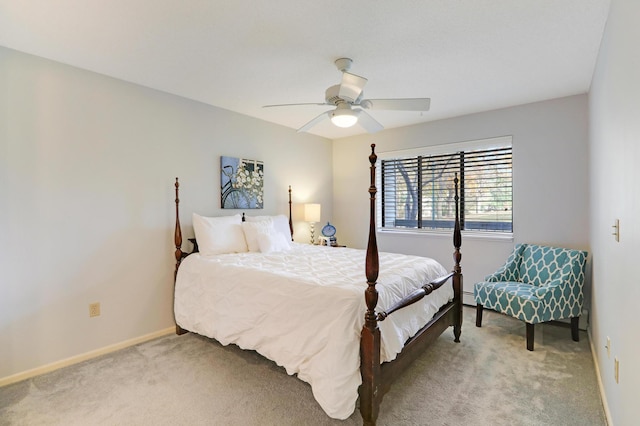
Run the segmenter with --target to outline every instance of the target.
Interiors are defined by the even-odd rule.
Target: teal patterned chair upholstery
[[[587,252],[583,251],[526,244],[518,244],[503,266],[493,273],[474,285],[474,295],[477,306],[476,326],[481,328],[483,307],[520,319],[526,323],[526,344],[528,350],[533,351],[534,341],[534,324],[555,320],[570,318],[573,341],[579,341],[578,325],[583,303],[583,292],[584,274]]]

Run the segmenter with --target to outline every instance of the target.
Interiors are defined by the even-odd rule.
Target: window
[[[381,153],[378,187],[380,191],[379,204],[379,225],[384,229],[417,229],[434,230],[453,229],[455,217],[455,198],[454,176],[458,174],[460,194],[460,224],[462,230],[489,232],[513,232],[512,197],[512,154],[511,137],[501,137],[493,139],[432,147],[407,152]]]

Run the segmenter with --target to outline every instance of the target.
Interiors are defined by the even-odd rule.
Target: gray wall
[[[591,337],[612,425],[638,425],[640,414],[638,395],[640,388],[640,367],[637,363],[640,352],[638,304],[640,297],[640,286],[635,275],[635,268],[640,252],[640,170],[638,163],[640,156],[640,63],[638,51],[640,4],[637,0],[613,0],[589,96],[590,116],[590,136],[591,244],[593,251],[593,287]],[[620,219],[620,241],[616,242],[612,235],[615,219]],[[616,383],[614,376],[614,361],[617,356],[619,360],[620,380]],[[606,353],[607,337],[611,339],[610,356]]]
[[[466,292],[472,292],[473,283],[492,272],[504,262],[515,244],[521,242],[547,244],[589,250],[587,144],[587,95],[579,95],[564,98],[389,130],[376,134],[341,139],[333,141],[334,193],[334,220],[339,241],[350,246],[365,248],[369,224],[362,219],[368,217],[368,157],[371,143],[375,143],[377,152],[381,152],[512,135],[513,139],[514,231],[512,240],[463,236],[462,261]],[[377,233],[380,250],[430,256],[448,267],[453,265],[451,235]]]
[[[181,216],[185,238],[191,235],[191,212],[215,216],[228,213],[219,209],[219,158],[222,154],[265,161],[265,208],[248,214],[287,213],[287,185],[293,185],[295,204],[310,201],[322,203],[324,221],[332,212],[331,141],[223,110],[0,47],[0,266],[1,276],[0,317],[0,379],[172,327],[173,273],[174,177],[181,177]],[[89,303],[101,302],[102,316],[89,319]],[[297,240],[308,241],[308,225],[297,222]]]

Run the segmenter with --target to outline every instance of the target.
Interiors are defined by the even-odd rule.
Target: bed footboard
[[[386,311],[377,313],[375,311],[378,299],[376,284],[379,272],[379,262],[376,235],[376,225],[375,218],[377,190],[375,184],[376,163],[375,144],[371,144],[370,166],[370,217],[369,236],[366,255],[366,268],[367,288],[365,292],[366,305],[365,322],[361,335],[361,366],[362,384],[360,388],[360,410],[364,425],[375,425],[383,396],[390,388],[392,381],[403,371],[434,341],[449,327],[453,326],[455,343],[460,341],[462,321],[462,273],[460,265],[461,257],[461,235],[459,221],[459,200],[457,175],[454,181],[456,213],[453,240],[455,250],[453,254],[455,265],[451,273],[426,284],[395,304]],[[406,343],[402,351],[393,361],[380,364],[380,332],[378,324],[394,312],[416,302],[447,283],[451,279],[454,291],[454,299],[440,309],[434,317]]]

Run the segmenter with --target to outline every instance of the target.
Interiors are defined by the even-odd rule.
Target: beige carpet
[[[167,336],[25,381],[0,388],[0,425],[361,425],[361,419],[358,410],[345,422],[328,418],[314,400],[309,386],[254,352],[241,350],[234,346],[223,347],[215,341],[191,334],[180,336]],[[453,343],[452,331],[448,331],[398,380],[384,399],[378,425],[606,425],[586,332],[581,332],[579,343],[572,342],[568,328],[556,325],[543,325],[536,328],[536,352],[526,352],[523,323],[485,310],[484,326],[479,329],[475,327],[475,309],[466,308],[461,343]]]

